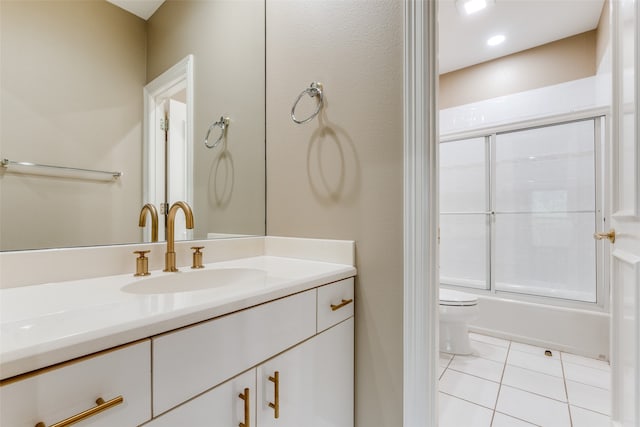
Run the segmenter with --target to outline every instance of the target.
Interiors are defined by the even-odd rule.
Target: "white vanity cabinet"
[[[299,292],[250,306],[246,301],[233,312],[233,301],[224,315],[108,350],[4,380],[0,384],[0,427],[42,427],[76,425],[84,427],[175,427],[179,426],[198,427],[353,427],[354,361],[354,278],[350,278]]]
[[[189,399],[209,389],[314,335],[316,331],[316,317],[315,312],[316,290],[304,292],[244,310],[187,328],[153,338],[153,412],[156,416]]]
[[[256,425],[255,408],[255,368],[230,380],[168,412],[148,423],[144,427],[235,427],[243,423],[249,427]],[[247,400],[245,393],[248,388],[249,392]]]
[[[76,425],[86,427],[137,426],[151,418],[151,394],[150,390],[151,376],[150,340],[140,342],[80,359],[20,377],[15,380],[3,381],[0,391],[0,425],[10,427],[46,427],[84,413],[82,420]],[[85,411],[99,408],[107,408],[94,414]],[[96,399],[102,399],[105,403],[98,405]]]
[[[353,344],[354,320],[353,317],[333,327],[292,349],[264,363],[257,368],[257,427],[298,427],[303,425],[307,427],[353,427],[353,397],[354,359]],[[277,372],[278,381],[274,381]],[[279,395],[276,400],[276,389]],[[276,408],[278,412],[276,419]]]
[[[353,277],[185,329],[154,339],[154,420],[145,427],[202,426],[225,427],[244,424],[248,427],[288,426],[327,427],[353,427],[354,330],[353,307]],[[241,398],[248,391],[248,401]]]

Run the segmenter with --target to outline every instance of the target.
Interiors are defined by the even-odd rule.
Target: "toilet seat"
[[[478,304],[478,300],[476,296],[467,293],[446,289],[441,288],[439,298],[439,304],[445,306],[474,306]]]

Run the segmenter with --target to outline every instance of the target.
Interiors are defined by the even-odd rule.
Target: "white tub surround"
[[[231,313],[354,276],[354,242],[266,237],[193,242],[177,243],[179,273],[161,273],[164,245],[156,244],[1,253],[3,289],[0,290],[1,331],[0,342],[0,373],[2,379],[11,377]],[[178,278],[194,274],[201,274],[213,269],[247,269],[256,273],[239,284],[194,291],[149,294],[126,292],[144,286],[146,280],[172,275]],[[149,263],[152,275],[145,277],[134,277],[135,257],[131,252],[151,247],[152,251]],[[87,278],[77,277],[73,280],[61,281],[41,279],[45,284],[32,284],[52,270],[54,277],[92,275],[91,266],[100,271],[112,271],[112,276]],[[205,270],[190,270],[191,252],[188,247],[196,244],[204,248]],[[287,242],[295,246],[295,253],[291,252]],[[232,257],[237,259],[215,261]]]
[[[478,295],[480,316],[469,324],[469,329],[476,332],[551,349],[603,360],[609,360],[609,333],[610,317],[609,313],[542,304],[492,296]]]
[[[525,121],[531,121],[535,119],[584,111],[608,109],[611,101],[610,75],[604,73],[595,76],[541,88],[503,96],[464,105],[440,110],[440,136],[445,137],[451,134],[456,134]]]

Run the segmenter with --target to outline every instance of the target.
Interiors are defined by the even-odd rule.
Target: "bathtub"
[[[539,346],[553,350],[557,350],[604,360],[609,360],[610,314],[602,312],[549,305],[512,299],[500,296],[478,294],[479,306],[479,315],[477,319],[469,324],[470,331]]]

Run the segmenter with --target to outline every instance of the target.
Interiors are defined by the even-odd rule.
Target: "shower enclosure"
[[[441,284],[479,290],[483,292],[523,299],[541,300],[554,304],[601,307],[606,303],[603,264],[603,246],[591,236],[604,228],[602,181],[604,115],[567,120],[558,119],[526,124],[514,125],[448,137],[440,143],[440,225],[441,229],[440,266]]]

